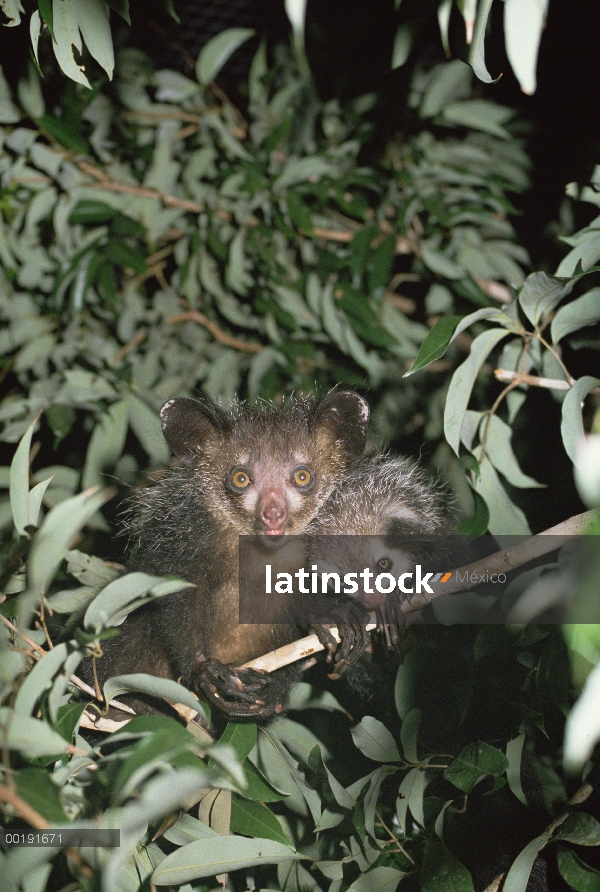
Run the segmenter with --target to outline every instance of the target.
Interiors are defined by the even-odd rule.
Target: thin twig
[[[355,232],[351,232],[339,230],[331,230],[318,227],[314,227],[312,232],[315,236],[333,241],[344,243],[350,242],[356,234]]]
[[[237,350],[255,354],[260,353],[264,349],[263,345],[244,341],[234,337],[224,332],[214,323],[203,314],[198,311],[187,311],[187,312],[170,316],[167,320],[169,324],[177,324],[183,322],[194,322],[204,327],[214,338],[218,342]]]
[[[177,120],[190,123],[198,124],[201,120],[201,115],[196,113],[186,112],[177,109],[160,111],[149,109],[147,110],[133,110],[121,113],[124,119],[134,119],[167,120]]]
[[[569,384],[572,385],[575,383],[575,379],[572,377],[563,361],[561,356],[557,350],[542,337],[541,333],[539,332],[535,335],[540,342],[554,357],[562,369]]]
[[[83,160],[77,160],[76,164],[82,172],[94,178],[97,182],[93,184],[93,188],[100,188],[119,193],[125,193],[148,198],[161,202],[166,207],[174,207],[193,212],[198,214],[203,212],[204,206],[186,199],[170,195],[160,190],[114,180],[109,177],[106,173],[88,162]]]
[[[507,381],[516,381],[517,384],[523,384],[550,389],[563,390],[569,390],[572,385],[566,380],[541,377],[522,372],[516,372],[500,368],[493,371],[496,379],[502,382]],[[589,393],[600,394],[600,387],[595,387]]]
[[[112,364],[118,364],[128,353],[145,340],[147,336],[147,332],[143,331],[137,334],[114,355],[111,361]]]

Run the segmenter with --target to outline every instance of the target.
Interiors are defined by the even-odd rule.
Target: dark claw
[[[328,653],[328,660],[330,660],[332,654],[334,654],[338,647],[338,643],[329,630],[332,624],[326,624],[314,623],[310,625],[311,630],[316,634],[320,642]]]
[[[214,659],[200,661],[193,670],[190,687],[231,719],[255,718],[269,718],[282,711],[282,704],[268,704],[259,696],[271,682],[270,676],[265,671],[248,668],[238,668],[226,665]]]
[[[334,663],[333,672],[328,676],[333,679],[337,679],[349,669],[362,655],[370,642],[369,634],[366,629],[366,625],[369,621],[370,617],[369,613],[360,602],[349,602],[341,605],[336,605],[327,611],[328,624],[312,624],[311,627],[328,652],[327,660]],[[337,643],[329,631],[330,623],[335,620],[338,624],[338,629],[341,641]]]

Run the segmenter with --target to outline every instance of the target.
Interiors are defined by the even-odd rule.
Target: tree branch
[[[204,206],[189,200],[170,195],[160,190],[144,187],[137,185],[113,180],[103,171],[86,161],[80,160],[75,162],[81,171],[92,177],[97,181],[93,188],[100,188],[119,193],[125,193],[153,199],[161,203],[166,207],[176,207],[199,214],[204,210]]]
[[[498,381],[505,382],[514,382],[517,384],[524,384],[551,389],[564,390],[569,390],[571,386],[568,381],[560,379],[553,379],[535,376],[522,372],[517,372],[499,368],[494,371],[494,375]]]
[[[264,349],[263,345],[244,341],[234,337],[224,332],[206,316],[198,311],[194,310],[171,316],[168,319],[169,324],[176,324],[182,322],[195,322],[201,325],[212,334],[216,341],[237,350],[255,354],[260,353]]]
[[[453,579],[440,587],[433,595],[421,594],[401,603],[400,610],[405,614],[421,609],[438,597],[454,592],[470,590],[477,584],[481,573],[505,573],[554,550],[584,532],[586,526],[594,516],[596,512],[589,511],[573,517],[519,544],[500,551],[481,560],[457,569],[453,573]],[[263,669],[270,672],[301,659],[305,658],[324,649],[316,634],[312,634],[244,664],[245,667]],[[476,577],[475,582],[457,582],[458,573],[463,577],[467,574],[469,579],[473,573]],[[336,628],[329,630],[339,643],[340,638]],[[367,630],[374,630],[378,625],[374,622],[367,624]]]

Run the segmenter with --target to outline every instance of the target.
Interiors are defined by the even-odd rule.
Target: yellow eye
[[[234,490],[242,490],[248,487],[251,482],[250,473],[245,469],[239,468],[232,471],[230,475],[230,484]]]
[[[312,474],[309,469],[304,467],[300,467],[295,470],[292,477],[293,482],[297,487],[304,488],[308,486],[312,481]]]
[[[385,571],[391,568],[391,562],[389,558],[381,558],[377,563],[377,567],[381,570]]]

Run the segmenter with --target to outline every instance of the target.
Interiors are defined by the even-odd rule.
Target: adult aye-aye
[[[289,683],[289,672],[280,670],[275,679],[251,669],[234,668],[297,637],[297,629],[284,623],[245,625],[238,624],[238,543],[240,535],[261,535],[266,548],[275,549],[285,536],[303,532],[337,482],[364,451],[369,410],[365,401],[354,392],[335,392],[318,402],[304,397],[290,399],[280,410],[266,404],[251,406],[236,402],[227,407],[208,400],[174,399],[165,403],[160,412],[164,436],[181,464],[167,471],[156,485],[136,492],[129,527],[135,542],[129,568],[155,574],[174,574],[194,583],[195,587],[165,598],[131,615],[123,624],[119,637],[107,642],[97,668],[100,680],[122,673],[143,672],[182,680],[188,687],[231,717],[265,717],[279,711]]]

